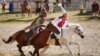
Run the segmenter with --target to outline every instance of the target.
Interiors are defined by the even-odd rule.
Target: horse
[[[25,13],[28,13],[28,17],[32,17],[32,13],[31,15],[32,11],[32,9],[30,5],[29,5],[27,1],[23,1],[21,4],[22,17],[22,19],[25,15]]]
[[[84,32],[83,29],[80,24],[76,23],[68,23],[68,25],[67,26],[62,28],[61,35],[58,35],[54,33],[53,36],[51,33],[51,38],[59,37],[60,36],[59,40],[62,40],[60,42],[61,46],[62,44],[66,46],[66,48],[69,52],[71,56],[74,56],[69,46],[72,44],[73,44],[77,45],[79,49],[78,50],[78,54],[76,55],[80,56],[80,44],[75,41],[75,36],[77,36],[78,38],[78,36],[82,38],[83,40],[84,36]],[[42,51],[40,52],[41,56],[49,47],[50,46],[45,46],[47,47],[44,47]],[[52,42],[51,39],[50,42]]]
[[[55,31],[55,30],[59,32],[58,35],[60,33],[56,27],[51,23],[49,23],[45,29],[38,34],[33,38],[30,40],[30,45],[32,45],[35,49],[33,53],[29,52],[32,56],[36,56],[34,55],[37,54],[37,56],[39,56],[39,50],[47,45],[46,43],[48,39],[51,32]],[[22,47],[25,46],[29,45],[28,44],[28,41],[29,39],[26,34],[24,30],[21,30],[15,33],[16,37],[12,37],[12,35],[6,42],[3,38],[3,42],[6,43],[10,43],[16,41],[17,41],[18,45],[17,46],[19,50],[19,52],[22,54],[19,56],[25,56],[23,50],[22,52]]]

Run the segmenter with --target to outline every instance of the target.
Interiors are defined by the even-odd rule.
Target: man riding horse
[[[29,30],[29,32],[27,32],[29,35],[29,40],[30,38],[29,42],[30,44],[30,40],[36,36],[36,35],[44,29],[41,28],[45,26],[43,24],[45,21],[45,17],[46,19],[47,13],[44,11],[43,10],[37,18],[35,18],[35,19],[30,25],[24,28],[24,30],[30,29]]]

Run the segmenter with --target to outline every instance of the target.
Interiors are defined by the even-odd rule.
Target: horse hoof
[[[33,52],[29,51],[29,54],[32,55],[32,53]]]
[[[78,53],[78,56],[80,56],[80,53]]]
[[[23,54],[19,55],[22,56],[26,56]]]

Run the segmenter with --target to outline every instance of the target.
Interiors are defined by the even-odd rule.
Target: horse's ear
[[[49,23],[52,24],[52,22],[53,21],[49,20]]]

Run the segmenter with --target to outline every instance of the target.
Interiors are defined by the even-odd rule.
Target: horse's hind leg
[[[20,56],[25,56],[23,51],[22,50],[22,45],[17,45],[18,49],[21,54]]]

